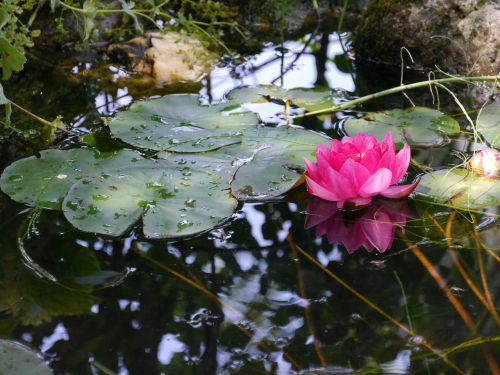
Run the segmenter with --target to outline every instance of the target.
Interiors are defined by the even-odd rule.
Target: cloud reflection
[[[355,211],[345,211],[338,209],[336,203],[312,197],[308,200],[306,212],[305,229],[316,227],[316,236],[326,236],[329,242],[343,244],[350,255],[363,246],[369,253],[375,249],[381,253],[392,247],[396,228],[405,226],[408,218],[416,217],[409,201],[399,201],[380,199],[375,199],[371,205],[361,210]]]

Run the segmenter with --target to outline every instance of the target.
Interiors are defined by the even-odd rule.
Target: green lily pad
[[[190,94],[184,95],[168,95],[161,98],[136,102],[127,111],[119,112],[109,125],[111,132],[114,136],[131,145],[141,148],[162,151],[185,152],[202,152],[241,142],[241,131],[258,124],[258,119],[254,114],[246,112],[231,113],[223,111],[221,106],[200,106],[198,96]]]
[[[477,131],[482,134],[484,138],[488,141],[491,147],[500,147],[500,100],[498,100],[485,106],[482,110],[477,120]]]
[[[458,168],[448,169],[440,170],[423,175],[420,182],[415,191],[416,194],[432,200],[441,203],[457,208],[464,209],[478,209],[490,207],[500,206],[500,180],[496,179],[476,176],[466,169]]]
[[[139,161],[144,160],[139,154],[130,150],[125,150],[109,153],[99,153],[90,149],[73,149],[69,150],[46,150],[41,152],[39,156],[22,159],[7,167],[0,178],[0,188],[15,201],[46,209],[60,209],[62,200],[73,184],[85,176],[100,175],[105,176],[109,173],[124,167],[133,167]]]
[[[405,109],[396,109],[387,111],[366,113],[364,117],[359,119],[350,118],[344,124],[344,130],[347,135],[353,136],[359,133],[372,134],[380,141],[389,130],[392,132],[395,142],[400,146],[404,143],[419,147],[432,147],[441,146],[449,142],[448,136],[460,133],[460,127],[457,121],[450,116],[446,115],[441,112],[434,109],[423,107],[414,107]]]
[[[0,339],[0,374],[5,375],[50,375],[52,372],[46,363],[33,351],[22,345],[12,341]]]
[[[56,209],[62,208],[67,219],[77,228],[86,231],[117,236],[121,235],[142,218],[144,235],[149,238],[177,237],[195,234],[212,228],[231,215],[236,205],[236,200],[227,192],[228,187],[218,175],[206,170],[189,166],[183,166],[164,160],[156,161],[143,158],[138,154],[130,150],[123,150],[106,155],[101,159],[97,153],[87,149],[78,150],[51,150],[43,151],[40,158],[33,157],[21,160],[8,167],[0,179],[2,190],[11,196],[16,201],[42,207]]]
[[[270,200],[280,198],[301,180],[305,165],[304,158],[315,160],[316,145],[320,143],[328,144],[330,139],[315,132],[285,127],[272,129],[266,129],[255,136],[255,143],[259,146],[251,161],[241,165],[235,173],[231,186],[232,193],[237,199],[246,201],[251,200]]]
[[[100,153],[93,149],[51,150],[43,151],[40,156],[19,160],[6,169],[0,179],[0,188],[16,201],[39,207],[63,210],[65,216],[75,227],[84,231],[117,236],[124,234],[137,222],[141,222],[144,235],[148,238],[170,238],[193,235],[211,229],[231,216],[238,200],[267,200],[279,198],[301,181],[305,156],[313,160],[317,143],[329,143],[329,137],[297,127],[268,127],[257,125],[254,114],[227,115],[223,106],[199,106],[197,98],[192,95],[170,95],[162,98],[136,103],[129,110],[118,114],[110,126],[112,133],[123,141],[136,146],[158,151],[156,160],[143,158],[139,153],[125,149],[112,152]],[[177,128],[189,129],[177,133]]]

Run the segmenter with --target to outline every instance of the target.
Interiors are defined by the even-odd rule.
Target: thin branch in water
[[[314,347],[319,360],[322,366],[326,366],[326,361],[324,356],[321,350],[321,346],[318,340],[315,332],[316,332],[313,318],[310,309],[307,303],[304,307],[304,314],[305,318],[308,328],[309,334],[312,338]],[[299,259],[296,246],[290,234],[287,235],[287,241],[292,249],[293,255],[297,260],[295,263],[300,294],[303,299],[307,302],[307,295],[306,291]]]

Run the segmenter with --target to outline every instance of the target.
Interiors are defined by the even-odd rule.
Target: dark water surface
[[[26,345],[39,353],[57,374],[260,374],[264,373],[339,374],[351,373],[426,374],[455,374],[458,368],[470,374],[489,374],[500,357],[498,322],[484,304],[498,306],[500,275],[498,271],[499,226],[489,216],[462,213],[412,200],[400,202],[377,201],[374,209],[345,215],[308,197],[303,186],[278,203],[241,204],[231,221],[209,233],[181,241],[145,241],[138,227],[127,238],[113,239],[76,231],[59,212],[43,211],[28,218],[28,209],[0,195],[0,337]],[[362,95],[391,85],[390,79],[376,74],[363,74],[354,70],[346,41],[333,34],[326,38],[319,37],[299,56],[307,39],[287,42],[284,59],[271,44],[262,53],[241,63],[218,68],[203,83],[160,88],[146,87],[119,78],[128,75],[118,66],[98,68],[90,64],[33,65],[19,82],[18,100],[47,119],[62,114],[66,123],[82,133],[99,130],[98,146],[103,149],[117,146],[101,128],[99,118],[110,115],[139,98],[175,92],[199,92],[206,101],[220,102],[226,92],[237,86],[275,83],[286,88],[326,86],[348,91],[347,96]],[[445,147],[413,151],[411,156],[424,165],[435,167],[457,163],[470,146],[463,134]],[[338,137],[342,118],[360,113],[345,111],[332,118],[307,120],[303,125]],[[382,254],[370,249],[365,226],[379,222],[378,232],[391,247]],[[371,103],[361,109],[368,110],[409,106],[401,96]],[[417,103],[428,104],[428,95],[420,92],[410,94]],[[469,284],[477,286],[486,300],[483,305]],[[77,141],[73,139],[58,141],[63,148]],[[7,157],[16,158],[22,151],[10,149]],[[444,110],[451,114],[460,112],[451,105]],[[410,168],[410,180],[420,171]]]

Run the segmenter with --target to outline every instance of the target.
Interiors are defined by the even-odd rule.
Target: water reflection
[[[381,253],[392,247],[396,228],[405,226],[408,219],[416,216],[409,201],[401,201],[377,199],[369,206],[361,210],[355,211],[345,211],[338,209],[336,203],[310,197],[307,205],[305,229],[316,227],[316,236],[326,236],[330,243],[341,243],[350,255],[363,246],[369,253],[375,249]]]

